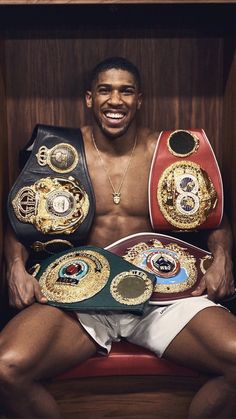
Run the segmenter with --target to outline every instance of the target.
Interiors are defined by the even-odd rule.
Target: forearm
[[[209,233],[208,240],[208,247],[214,258],[211,265],[201,279],[199,285],[192,293],[193,296],[197,296],[201,295],[207,290],[208,298],[214,300],[219,300],[225,298],[234,294],[235,292],[232,257],[232,246],[233,240],[230,225],[226,217],[225,216],[220,226],[220,227]]]
[[[224,216],[221,225],[216,229],[210,232],[208,238],[208,246],[209,250],[213,255],[215,257],[220,256],[222,253],[231,259],[232,253],[233,239],[231,227],[228,220],[226,216]]]
[[[24,266],[28,258],[28,253],[26,249],[17,239],[14,233],[10,227],[8,227],[7,233],[5,239],[4,245],[5,255],[5,259],[7,264],[7,268],[10,269],[13,264],[17,261],[22,263]]]

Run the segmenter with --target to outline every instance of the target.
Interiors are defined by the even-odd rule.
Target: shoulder
[[[160,132],[151,130],[150,128],[144,127],[140,127],[138,130],[138,134],[140,141],[145,147],[146,150],[150,150],[150,152],[153,152],[156,146],[159,136]]]

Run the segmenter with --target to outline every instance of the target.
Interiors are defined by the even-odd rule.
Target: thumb
[[[46,303],[47,301],[47,299],[42,292],[38,283],[38,281],[35,285],[35,295],[36,301],[40,302],[41,303]]]
[[[203,276],[195,290],[190,294],[193,296],[199,296],[203,294],[206,289],[206,282]]]

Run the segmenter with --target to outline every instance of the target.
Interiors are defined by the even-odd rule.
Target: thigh
[[[198,313],[193,318],[173,340],[164,353],[163,357],[167,359],[173,360],[186,366],[207,372],[220,374],[224,373],[225,367],[236,363],[236,317],[223,308],[217,307],[208,307]]]
[[[84,330],[76,318],[69,314],[57,308],[47,305],[35,304],[28,307],[14,317],[1,332],[0,337],[0,349],[1,357],[16,363],[25,372],[33,373],[35,379],[45,378],[56,374],[86,359],[96,352],[96,344]]]

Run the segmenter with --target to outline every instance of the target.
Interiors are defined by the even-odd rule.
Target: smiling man
[[[40,418],[56,418],[60,416],[58,407],[51,396],[39,382],[45,378],[53,376],[81,362],[99,351],[109,353],[112,343],[122,338],[150,349],[160,356],[216,375],[204,385],[192,401],[188,418],[230,418],[234,416],[236,402],[236,320],[228,311],[212,301],[233,294],[234,290],[231,256],[232,237],[227,224],[223,222],[220,227],[209,234],[208,244],[215,260],[202,279],[193,297],[180,301],[169,306],[148,306],[143,315],[106,313],[91,314],[76,312],[72,316],[60,309],[47,305],[35,278],[27,273],[25,266],[28,256],[27,249],[10,232],[6,244],[6,255],[8,270],[9,296],[11,304],[21,310],[9,323],[2,332],[0,338],[0,377],[1,399],[9,417]],[[92,74],[90,90],[86,91],[86,103],[93,116],[92,126],[83,127],[82,131],[88,170],[95,197],[95,215],[85,243],[103,247],[130,234],[152,231],[147,200],[148,182],[152,158],[158,135],[146,128],[138,127],[136,117],[142,102],[139,73],[136,67],[124,58],[116,57],[104,61],[95,68]],[[206,290],[211,299],[200,296]]]

